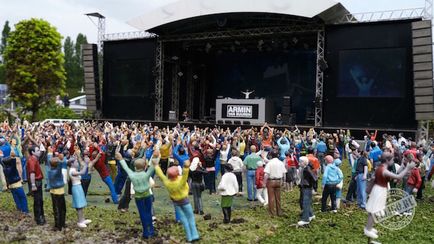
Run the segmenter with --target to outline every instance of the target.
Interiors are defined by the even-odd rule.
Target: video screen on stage
[[[309,49],[291,50],[283,52],[248,52],[244,54],[236,53],[226,53],[216,56],[213,91],[216,96],[221,96],[235,98],[245,98],[241,92],[246,90],[255,91],[250,97],[267,98],[273,103],[276,114],[281,112],[283,96],[290,96],[292,100],[292,113],[296,113],[298,121],[304,121],[305,115],[312,110],[315,91],[316,56],[315,50]]]
[[[407,72],[407,67],[406,62],[408,53],[406,48],[388,48],[386,49],[368,49],[346,50],[339,51],[339,76],[337,96],[340,97],[402,97],[405,93],[405,84]]]

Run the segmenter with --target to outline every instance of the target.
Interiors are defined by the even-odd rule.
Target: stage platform
[[[185,122],[181,121],[177,122],[173,121],[158,121],[136,120],[103,119],[88,121],[96,121],[103,122],[107,121],[115,124],[119,124],[123,122],[129,123],[134,122],[136,123],[147,124],[151,123],[153,126],[157,126],[161,128],[168,126],[171,128],[176,126],[178,123],[182,126],[191,128],[192,130],[195,126],[201,128],[212,128],[217,127],[234,129],[240,127],[243,129],[248,129],[253,127],[258,129],[262,126],[258,125],[247,125],[239,124],[241,125],[231,124],[221,124],[213,123],[202,121],[197,121]],[[405,137],[410,137],[414,139],[416,137],[417,129],[404,129],[382,128],[373,128],[351,127],[316,127],[313,125],[297,125],[297,128],[301,131],[307,131],[311,128],[315,128],[316,132],[323,131],[329,133],[333,133],[341,129],[350,130],[352,136],[353,136],[357,139],[361,139],[366,133],[366,129],[370,132],[378,131],[378,140],[384,134],[398,135],[400,133],[404,133]],[[271,127],[279,130],[283,130],[287,129],[291,130],[295,129],[295,126],[283,125],[271,124],[267,124]]]

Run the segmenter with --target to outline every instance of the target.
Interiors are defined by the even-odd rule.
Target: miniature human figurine
[[[118,204],[118,194],[117,194],[111,177],[108,169],[105,163],[105,157],[106,159],[105,153],[102,152],[99,148],[97,144],[98,143],[94,143],[96,144],[89,148],[89,152],[91,156],[91,160],[95,159],[96,155],[97,157],[98,151],[101,155],[101,158],[95,163],[94,167],[98,172],[99,173],[101,178],[108,187],[110,191],[112,200],[114,204]]]
[[[66,208],[65,200],[64,193],[65,195],[64,184],[65,186],[62,171],[62,165],[59,158],[55,157],[52,158],[50,154],[47,156],[51,166],[49,171],[47,172],[49,185],[50,185],[50,191],[52,200],[54,220],[55,220],[55,225],[54,230],[61,231],[64,227],[65,229]]]
[[[231,222],[231,210],[233,202],[233,198],[236,193],[237,195],[238,189],[238,184],[237,179],[234,173],[232,173],[234,167],[230,164],[225,164],[225,172],[221,179],[221,181],[217,189],[222,197],[221,200],[221,207],[223,212],[224,218],[223,222],[226,224]]]
[[[13,196],[14,201],[18,210],[24,213],[29,213],[27,200],[22,184],[22,180],[20,176],[21,166],[21,162],[16,161],[16,159],[11,157],[6,158],[2,158],[0,162],[3,168],[3,172],[5,176],[5,179],[10,190]],[[0,156],[2,156],[2,151],[0,151]]]
[[[389,171],[387,167],[393,164],[393,155],[388,152],[384,152],[380,157],[380,164],[375,171],[374,185],[369,195],[368,201],[366,205],[366,209],[368,213],[368,217],[366,225],[364,229],[364,233],[367,237],[375,239],[378,238],[378,231],[373,228],[375,223],[374,218],[374,214],[384,210],[386,206],[388,194],[388,182],[393,179],[400,180],[410,171],[415,167],[415,163],[413,162],[408,163],[403,170],[399,174],[395,174]]]
[[[39,162],[39,158],[41,154],[39,147],[33,146],[28,149],[29,156],[27,162],[27,167],[28,179],[30,179],[31,189],[33,195],[34,201],[33,207],[34,211],[34,216],[35,220],[38,225],[43,225],[46,223],[44,214],[43,201],[43,192],[42,188],[43,184],[42,182],[43,178],[42,171]]]
[[[184,162],[182,176],[179,176],[179,171],[177,166],[171,166],[167,171],[167,178],[163,173],[157,162],[153,162],[155,166],[156,173],[160,178],[163,183],[167,189],[175,207],[176,212],[180,218],[181,223],[183,224],[186,235],[187,242],[194,242],[200,240],[199,234],[197,230],[192,207],[189,201],[188,195],[189,191],[189,187],[187,181],[189,173],[190,161],[188,160]]]
[[[150,178],[154,172],[154,167],[152,164],[145,173],[145,166],[146,162],[145,159],[139,158],[134,161],[135,171],[133,171],[130,169],[120,153],[116,151],[115,158],[118,162],[119,161],[122,167],[128,175],[129,178],[134,187],[135,195],[135,200],[142,224],[143,230],[143,236],[146,240],[154,235],[154,230],[152,218],[152,205],[153,199],[151,191]],[[151,159],[155,163],[153,164],[158,164],[159,160],[159,151],[155,150]]]
[[[88,219],[85,219],[84,214],[84,209],[87,205],[87,203],[83,188],[81,185],[81,175],[86,174],[88,165],[82,159],[80,154],[80,150],[77,146],[75,149],[75,155],[77,159],[72,164],[69,171],[69,175],[72,183],[72,207],[77,210],[78,219],[77,226],[81,228],[86,228],[92,221]],[[80,169],[78,171],[79,167],[80,165]]]

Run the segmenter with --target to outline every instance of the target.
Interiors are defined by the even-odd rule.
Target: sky
[[[57,28],[63,37],[70,36],[74,39],[78,33],[82,33],[86,35],[89,42],[95,43],[97,39],[97,27],[84,13],[98,12],[106,17],[106,33],[129,32],[138,30],[125,23],[130,19],[141,15],[154,9],[178,0],[0,0],[0,29],[7,19],[12,26],[23,19],[36,18],[42,18],[48,21]],[[368,12],[386,10],[413,8],[424,7],[425,0],[342,0],[341,3],[352,13]]]

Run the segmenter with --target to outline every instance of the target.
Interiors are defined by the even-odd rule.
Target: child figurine
[[[224,216],[223,224],[224,223],[226,224],[231,222],[231,211],[233,200],[234,195],[237,194],[238,190],[238,184],[236,176],[233,172],[232,174],[233,168],[231,164],[226,164],[224,165],[225,169],[225,172],[221,179],[220,184],[219,184],[217,189],[218,189],[220,195],[222,196],[221,201],[221,206]]]
[[[268,204],[268,195],[267,188],[263,186],[265,173],[264,170],[264,162],[261,160],[260,159],[257,163],[257,168],[255,173],[256,183],[257,193],[257,197],[261,204],[262,204],[265,206],[269,205]]]
[[[19,163],[15,158],[7,157],[9,158],[4,158],[0,161],[0,165],[2,165],[4,176],[5,174],[5,180],[13,196],[16,206],[18,210],[24,213],[29,213],[27,199],[21,182],[20,173],[19,173],[22,166],[20,161]],[[0,151],[1,155],[3,153]]]
[[[340,205],[342,196],[343,183],[343,179],[344,179],[343,177],[338,185],[337,183],[336,190],[336,208],[339,209],[340,209]],[[336,158],[333,163],[334,163],[338,170],[342,173],[341,169],[340,168],[342,161],[338,158]]]
[[[62,164],[59,158],[55,157],[53,159],[49,153],[48,158],[47,158],[51,165],[51,169],[47,172],[48,178],[48,184],[50,187],[50,191],[52,200],[54,220],[55,220],[55,225],[54,230],[61,231],[65,227],[66,209],[65,199],[64,194],[65,194],[64,185],[65,185],[62,172]]]
[[[87,205],[87,203],[83,188],[81,185],[81,175],[86,174],[88,165],[82,159],[80,154],[80,150],[77,146],[75,149],[75,154],[77,158],[72,164],[69,171],[69,175],[72,183],[72,207],[77,210],[78,219],[77,226],[81,228],[86,228],[92,221],[88,219],[85,219],[84,214],[84,209]],[[79,161],[81,170],[78,170],[79,166]],[[89,165],[90,168],[93,165]]]
[[[115,159],[120,162],[121,166],[125,171],[134,187],[136,204],[140,217],[142,223],[143,231],[143,237],[146,239],[150,238],[155,235],[153,226],[152,215],[152,203],[153,201],[152,194],[150,191],[151,187],[150,182],[150,178],[154,172],[154,167],[152,164],[146,172],[144,171],[146,163],[145,159],[139,158],[134,161],[135,172],[130,169],[120,153],[116,151]],[[151,158],[151,161],[155,161],[155,164],[158,164],[159,160],[159,154],[157,150],[153,154],[153,158]]]
[[[175,207],[176,212],[179,216],[182,224],[183,224],[186,235],[187,242],[195,242],[200,239],[199,234],[197,230],[192,207],[189,201],[188,195],[189,191],[189,187],[187,181],[189,173],[190,161],[186,160],[183,164],[183,172],[181,177],[179,174],[178,167],[174,166],[170,167],[167,171],[167,178],[161,169],[158,165],[158,162],[153,162],[155,165],[156,174],[157,174],[167,189]]]

